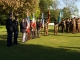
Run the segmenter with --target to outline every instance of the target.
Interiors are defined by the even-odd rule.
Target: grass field
[[[4,26],[0,26],[0,60],[80,60],[80,33],[74,34],[70,33],[66,34],[68,33],[57,33],[59,34],[55,36],[53,33],[53,28],[51,25],[49,28],[49,36],[43,36],[43,34],[41,34],[41,38],[32,39],[27,41],[28,42],[22,43],[21,40],[21,34],[20,32],[18,40],[19,44],[17,45],[15,45],[11,47],[7,47],[6,44],[6,39],[7,35],[6,34],[6,30]]]

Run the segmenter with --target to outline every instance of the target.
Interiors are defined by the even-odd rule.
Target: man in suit
[[[7,33],[7,46],[9,47],[13,45],[12,42],[12,38],[13,26],[12,17],[12,13],[9,13],[9,17],[6,21],[6,25]]]
[[[15,19],[13,21],[13,26],[14,38],[14,44],[18,44],[17,37],[18,39],[18,30],[19,32],[18,25],[18,16],[15,16]]]

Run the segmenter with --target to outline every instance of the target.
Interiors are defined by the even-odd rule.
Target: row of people
[[[6,21],[6,25],[7,33],[7,45],[8,47],[13,46],[12,40],[12,36],[14,32],[14,44],[18,44],[17,40],[18,36],[18,30],[19,32],[18,27],[18,20],[16,15],[14,20],[12,20],[12,12],[11,14],[10,12],[9,17]]]
[[[30,24],[27,19],[23,19],[20,24],[20,31],[22,34],[22,42],[26,42],[25,41],[30,39],[31,37],[33,39],[37,37],[40,37],[40,30],[42,27],[43,26],[40,20],[39,19],[36,21],[30,20]],[[80,19],[78,18],[72,18],[74,19],[69,20],[71,19],[62,20],[59,24],[55,19],[54,24],[54,35],[57,35],[59,29],[59,25],[61,28],[61,32],[63,33],[66,27],[66,33],[72,32],[73,33],[80,32]],[[12,12],[11,14],[10,12],[9,17],[6,21],[7,37],[7,46],[9,47],[13,45],[12,40],[12,36],[14,32],[14,44],[18,44],[18,40],[17,42],[19,30],[18,25],[19,25],[18,22],[18,15],[17,17],[16,15],[14,20],[12,20]],[[48,35],[48,20],[47,18],[44,22],[44,35]]]
[[[30,24],[27,19],[23,19],[20,24],[20,31],[22,34],[22,42],[24,42],[29,39],[32,38],[32,39],[36,38],[36,34],[38,38],[39,36],[40,38],[40,29],[42,26],[42,24],[39,19],[36,21],[30,20]],[[14,44],[18,44],[17,38],[18,39],[19,28],[17,27],[19,27],[18,24],[19,26],[18,19],[18,15],[17,17],[16,15],[14,20],[12,20],[12,12],[11,14],[10,12],[9,17],[6,21],[7,37],[7,46],[9,47],[13,45],[12,40],[13,32],[14,34]],[[44,25],[44,35],[48,35],[48,23],[46,18]]]
[[[66,28],[66,33],[70,33],[68,32],[73,33],[79,33],[80,31],[80,18],[75,18],[75,17],[71,19],[66,18],[68,19],[64,20],[64,18],[59,25],[61,28],[61,32],[63,33]]]

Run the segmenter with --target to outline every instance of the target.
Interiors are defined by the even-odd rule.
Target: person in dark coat
[[[6,21],[6,25],[7,33],[7,46],[9,47],[13,45],[12,43],[12,39],[13,27],[12,17],[12,13],[9,13],[9,17]]]
[[[27,24],[26,18],[25,20],[24,18],[20,24],[20,31],[22,34],[22,42],[25,42],[26,40],[26,34],[27,36],[26,32]]]
[[[18,16],[15,16],[15,19],[13,21],[13,26],[14,38],[14,44],[18,44],[17,37],[18,39],[18,30],[19,32],[18,25]]]
[[[39,18],[37,22],[36,21],[37,33],[37,37],[40,37],[40,29],[41,25],[40,27],[41,24]]]
[[[67,17],[66,24],[66,33],[69,33],[69,27],[70,23],[68,18]]]
[[[64,22],[64,18],[61,22],[61,33],[64,33],[65,23]]]

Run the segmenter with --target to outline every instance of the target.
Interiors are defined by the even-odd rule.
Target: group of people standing
[[[62,19],[61,23],[58,25],[62,28],[61,29],[62,34],[65,30],[67,34],[68,33],[74,33],[72,34],[76,33],[80,33],[80,18],[77,18],[75,17],[71,19],[67,18],[66,20]]]
[[[16,15],[14,20],[12,20],[12,12],[11,14],[10,12],[9,17],[6,21],[6,25],[7,35],[7,46],[10,47],[14,45],[15,44],[19,44],[18,43],[18,35],[19,31],[20,30],[21,34],[22,32],[22,42],[26,42],[26,41],[31,39],[32,37],[32,39],[39,38],[40,38],[40,30],[42,27],[43,29],[42,24],[41,22],[39,18],[37,21],[33,20],[32,21],[31,19],[29,23],[27,18],[23,19],[22,20],[20,23],[20,29],[19,30],[19,27],[18,15],[17,17]],[[48,25],[47,18],[44,23],[44,35],[48,35]],[[12,43],[12,37],[14,33],[14,40]],[[14,43],[14,44],[13,44],[13,43]]]
[[[14,32],[14,44],[18,44],[18,41],[17,41],[19,29],[18,28],[18,15],[17,17],[16,15],[14,20],[12,20],[12,12],[11,14],[10,12],[9,17],[6,21],[6,25],[7,33],[7,45],[8,47],[13,46],[12,40],[12,36]]]
[[[40,38],[40,31],[42,27],[44,30],[44,35],[47,36],[48,36],[48,26],[49,22],[48,24],[48,19],[47,17],[44,21],[44,25],[42,25],[42,23],[40,19],[37,19],[37,21],[33,20],[30,20],[30,23],[26,17],[24,20],[23,18],[21,22],[20,23],[20,31],[22,34],[22,42],[26,42],[26,41],[31,39],[32,37],[32,39],[39,38]],[[68,32],[72,33],[76,33],[80,32],[80,18],[75,18],[75,17],[71,19],[66,18],[68,19],[64,20],[63,18],[59,24],[56,19],[55,21],[54,19],[54,35],[57,35],[59,29],[61,29],[62,34],[66,29],[66,33],[70,33]],[[6,25],[7,35],[7,45],[8,47],[13,46],[13,42],[15,44],[18,44],[18,39],[19,27],[18,16],[15,16],[14,20],[12,20],[12,12],[11,14],[10,12],[9,17],[6,21]],[[14,32],[14,40],[12,43],[12,38]]]

